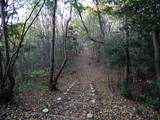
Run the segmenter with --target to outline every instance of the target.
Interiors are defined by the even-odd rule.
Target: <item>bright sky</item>
[[[93,6],[93,0],[82,0],[82,4],[85,6]]]
[[[18,10],[18,13],[20,21],[24,21],[22,20],[26,19],[27,15],[27,10],[23,8],[22,8]],[[93,6],[93,1],[91,0],[80,0],[80,1],[85,7],[88,6]],[[63,6],[65,5],[61,2],[57,3],[62,6]]]

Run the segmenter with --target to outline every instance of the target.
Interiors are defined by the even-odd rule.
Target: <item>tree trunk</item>
[[[159,35],[158,32],[154,31],[151,33],[152,37],[154,50],[154,60],[155,64],[154,62],[155,66],[155,70],[157,79],[160,78],[160,62],[159,55],[160,57],[159,48],[158,39]]]
[[[0,66],[1,68],[0,73],[1,77],[0,78],[1,82],[0,83],[1,83],[0,94],[0,103],[2,103],[7,102],[11,100],[13,96],[13,89],[15,85],[15,79],[14,79],[12,67],[10,67],[10,59],[9,48],[9,44],[7,28],[7,18],[8,20],[7,16],[7,12],[6,7],[8,7],[8,3],[7,3],[3,0],[1,0],[0,3],[1,10],[0,12],[1,12],[2,28],[2,33],[3,39],[5,46],[5,60],[6,60],[4,68],[4,72],[3,73],[2,60],[2,54],[0,54]]]
[[[51,54],[50,69],[50,76],[49,85],[49,89],[52,91],[57,89],[55,85],[54,86],[55,82],[54,84],[54,79],[55,65],[55,46],[56,32],[56,28],[55,30],[56,26],[56,23],[55,25],[56,19],[56,14],[57,4],[57,0],[54,0],[53,7],[52,23],[53,26],[51,27],[53,27],[52,32],[53,32],[52,35],[53,33],[52,37],[51,48]]]
[[[1,12],[2,26],[2,33],[5,45],[5,53],[6,57],[5,55],[6,59],[6,68],[9,63],[10,58],[9,55],[9,43],[8,39],[7,26],[7,21],[6,23],[7,19],[7,10],[6,12],[5,7],[7,6],[7,2],[6,4],[4,0],[1,0],[1,4],[0,2],[1,6],[0,4],[1,8]]]
[[[67,20],[65,33],[64,44],[64,59],[62,64],[61,65],[60,69],[59,69],[57,74],[54,78],[54,81],[53,86],[54,90],[58,90],[57,85],[58,79],[60,76],[67,62],[68,57],[67,46],[67,42],[66,44],[68,36],[69,23],[71,19],[72,15],[72,6],[70,6],[70,16],[68,20]]]
[[[125,51],[126,57],[126,82],[127,86],[126,84],[127,87],[130,79],[130,59],[129,46],[129,36],[128,23],[128,19],[126,15],[124,17],[124,27],[125,25],[124,35],[126,43],[126,47]]]
[[[3,79],[3,70],[2,59],[2,55],[0,50],[0,89],[2,89],[3,85],[2,81]]]
[[[5,8],[6,4],[4,0],[1,0],[0,4],[1,10],[1,16],[2,30],[2,34],[3,40],[5,47],[5,69],[7,69],[9,62],[9,58],[10,60],[9,55],[9,45],[8,38],[7,29],[6,16],[7,12],[6,14]],[[4,80],[2,77],[1,82],[2,87],[3,86],[5,81]]]

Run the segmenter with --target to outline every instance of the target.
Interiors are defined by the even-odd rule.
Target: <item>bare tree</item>
[[[128,86],[128,83],[131,77],[130,73],[131,75],[130,70],[130,58],[129,45],[129,36],[128,23],[128,18],[126,14],[124,16],[124,27],[125,25],[124,34],[124,38],[126,42],[126,47],[125,51],[126,57],[126,79],[127,85],[125,86]]]
[[[55,50],[53,50],[55,47],[55,19],[56,7],[54,4],[53,12],[54,16],[53,14],[53,28],[54,26],[53,31],[52,45],[52,49],[51,53],[52,51],[51,60],[51,69],[50,73],[51,71],[50,78],[49,87],[51,91],[54,90],[58,90],[57,85],[58,79],[60,76],[67,62],[67,53],[68,55],[67,50],[66,46],[67,47],[66,41],[68,37],[69,22],[71,21],[72,13],[72,8],[70,5],[70,16],[67,21],[66,26],[64,41],[64,58],[63,63],[62,63],[60,68],[59,68],[58,72],[55,76],[54,78],[54,69],[53,67],[55,66],[54,63],[55,60],[53,59],[55,59],[53,51]],[[57,4],[57,1],[55,0],[55,4]]]
[[[51,91],[56,90],[56,87],[53,85],[55,85],[54,80],[55,64],[55,46],[56,32],[56,22],[55,24],[56,20],[56,14],[57,4],[57,0],[53,0],[53,11],[52,15],[53,13],[52,18],[52,26],[53,24],[52,28],[53,26],[52,31],[52,35],[51,50],[51,54],[50,69],[50,77],[49,84],[49,88]]]
[[[2,29],[2,33],[3,41],[5,45],[4,47],[5,49],[5,53],[4,57],[2,51],[0,51],[0,81],[1,79],[0,84],[0,103],[7,102],[12,99],[13,95],[13,91],[15,84],[15,79],[13,74],[14,66],[17,60],[19,54],[22,47],[22,44],[24,40],[24,38],[28,31],[39,14],[41,10],[42,9],[45,2],[45,0],[44,1],[37,13],[34,17],[32,21],[28,24],[28,22],[30,19],[34,11],[37,7],[39,5],[40,1],[37,2],[29,16],[25,21],[20,38],[19,43],[14,53],[12,54],[10,50],[10,45],[9,43],[10,39],[9,41],[8,31],[8,21],[10,17],[10,16],[8,13],[8,7],[10,7],[8,4],[8,0],[1,0],[0,3],[0,8],[1,6],[0,13],[1,11]],[[15,13],[15,9],[13,9],[14,11]],[[3,64],[4,62],[4,66]]]

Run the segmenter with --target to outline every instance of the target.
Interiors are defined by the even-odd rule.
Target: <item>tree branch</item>
[[[98,41],[93,38],[89,35],[89,31],[86,25],[85,24],[81,14],[81,11],[78,9],[77,9],[79,16],[84,27],[88,37],[91,41],[96,42],[102,44],[105,42],[103,41]],[[78,8],[77,0],[75,0],[75,3]]]
[[[103,25],[103,21],[101,20],[103,20],[101,14],[101,12],[98,5],[99,5],[99,0],[93,0],[94,3],[96,7],[97,11],[98,18],[100,29],[104,40],[105,38],[105,34]]]
[[[31,12],[28,18],[26,19],[22,30],[21,37],[17,50],[12,54],[14,55],[12,55],[6,70],[4,75],[4,79],[5,78],[7,74],[10,67],[13,67],[18,57],[20,50],[22,46],[22,44],[24,40],[24,38],[30,27],[31,27],[35,20],[38,16],[44,5],[46,0],[44,0],[43,4],[42,5],[39,10],[35,16],[32,21],[27,28],[26,30],[26,25],[28,21],[31,17],[34,11],[40,2],[42,0],[39,0],[34,7]]]
[[[28,21],[31,17],[34,11],[40,2],[42,0],[38,1],[36,5],[34,7],[28,18],[26,19],[23,29],[21,36],[21,40],[16,51],[15,52],[12,56],[12,59],[15,55],[15,57],[11,66],[13,66],[14,65],[19,54],[19,52],[22,46],[22,44],[24,40],[24,38],[26,34],[36,19],[41,11],[44,5],[46,0],[43,1],[42,5],[37,13],[31,22],[26,29],[26,25]]]

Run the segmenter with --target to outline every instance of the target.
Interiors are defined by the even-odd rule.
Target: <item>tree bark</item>
[[[2,84],[3,76],[3,71],[2,58],[2,54],[0,50],[0,89],[2,89],[3,83]]]
[[[2,103],[7,102],[11,100],[13,96],[13,89],[15,85],[15,80],[13,74],[12,67],[10,67],[10,62],[9,45],[8,34],[7,30],[8,32],[7,23],[8,20],[7,15],[7,11],[8,3],[3,0],[0,1],[1,13],[2,29],[2,34],[4,42],[5,46],[4,44],[5,50],[5,60],[6,60],[4,69],[5,69],[4,75],[2,69],[2,67],[0,71],[1,76],[1,80],[0,97],[0,103]],[[2,56],[0,53],[0,66],[1,68],[2,66]]]
[[[55,85],[54,80],[55,64],[55,46],[56,32],[56,22],[55,24],[56,20],[56,14],[57,4],[57,0],[54,0],[53,7],[52,23],[53,27],[52,25],[53,28],[52,31],[52,35],[51,50],[51,54],[50,69],[50,77],[49,84],[49,88],[51,91],[56,90],[56,85],[55,87],[54,83]]]
[[[7,12],[5,8],[7,7],[7,2],[6,4],[5,0],[1,0],[1,4],[0,2],[1,6],[0,4],[1,8],[1,12],[2,26],[2,33],[5,45],[5,49],[6,63],[6,68],[9,63],[10,58],[9,51],[9,43],[7,29],[7,21],[6,23],[7,19]]]
[[[154,58],[155,70],[157,79],[160,78],[160,61],[159,57],[160,55],[159,50],[159,46],[158,39],[159,35],[157,31],[152,31],[151,35],[152,35],[153,44],[154,50]]]
[[[129,36],[128,23],[128,18],[126,14],[124,17],[124,27],[125,25],[124,35],[126,43],[126,47],[125,51],[126,57],[126,79],[127,85],[128,87],[128,83],[130,79],[130,58],[129,45]]]
[[[0,4],[1,10],[1,15],[2,29],[2,34],[3,40],[5,47],[5,69],[7,69],[9,62],[10,59],[9,54],[9,43],[8,38],[7,27],[6,16],[7,18],[6,14],[7,15],[6,11],[7,12],[5,9],[5,8],[7,4],[7,2],[6,4],[4,0],[1,0]],[[3,86],[5,81],[6,80],[2,77],[1,81],[1,85]]]
[[[153,42],[154,52],[154,62],[155,66],[156,78],[159,79],[160,77],[160,57],[159,59],[160,55],[159,50],[159,45],[158,41],[159,37],[159,31],[154,30],[157,28],[153,28],[153,32],[152,30],[151,34]],[[153,5],[152,10],[154,14],[154,18],[158,20],[158,10],[156,9],[157,7],[156,1],[153,1]]]

